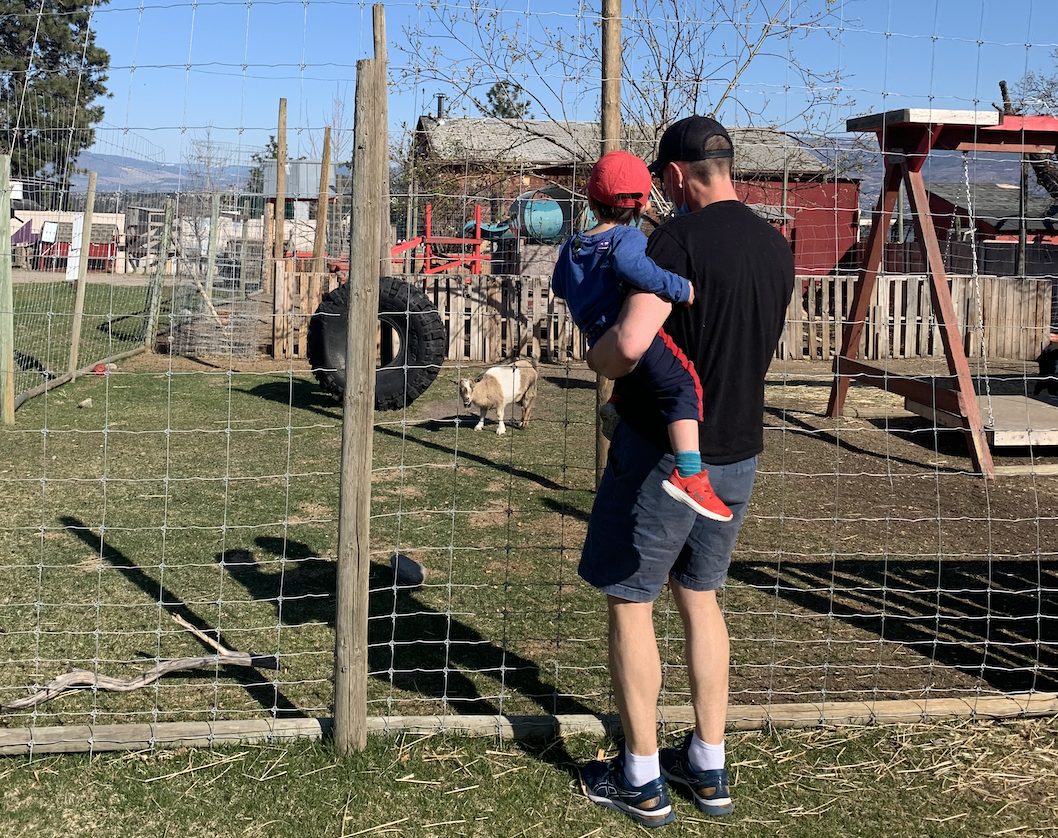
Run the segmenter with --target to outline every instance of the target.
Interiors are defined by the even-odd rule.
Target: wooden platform
[[[983,425],[989,444],[994,447],[1058,446],[1058,398],[1043,392],[1039,396],[979,394],[978,399]],[[905,399],[905,406],[907,410],[945,427],[958,428],[964,427],[961,417],[944,411],[935,410],[932,406]]]

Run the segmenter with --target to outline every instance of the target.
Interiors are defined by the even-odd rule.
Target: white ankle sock
[[[717,745],[706,743],[694,732],[688,750],[688,759],[692,768],[698,771],[716,770],[724,768],[725,762],[725,746],[723,742]]]
[[[659,756],[656,750],[652,756],[640,756],[633,754],[625,745],[625,760],[624,769],[627,780],[634,786],[641,786],[660,777],[660,771]]]

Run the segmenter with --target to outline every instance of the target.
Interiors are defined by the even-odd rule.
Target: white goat
[[[538,372],[534,361],[522,359],[508,365],[490,367],[475,383],[465,378],[458,383],[464,407],[468,408],[475,406],[480,409],[480,418],[473,430],[482,431],[487,411],[491,409],[496,410],[498,419],[497,434],[505,434],[504,414],[506,407],[516,402],[522,406],[522,418],[520,427],[526,427],[536,395]]]

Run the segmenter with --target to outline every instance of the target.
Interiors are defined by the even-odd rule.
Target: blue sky
[[[213,140],[232,144],[244,158],[274,135],[280,96],[287,99],[288,143],[292,154],[312,156],[322,126],[330,121],[334,96],[345,97],[351,127],[357,60],[373,56],[372,5],[335,0],[279,0],[171,2],[164,0],[114,0],[96,10],[93,23],[98,42],[111,56],[105,124],[114,130],[101,131],[98,150],[178,163],[208,131]],[[818,114],[836,132],[854,114],[905,107],[988,109],[999,99],[998,79],[1014,84],[1028,70],[1053,71],[1058,43],[1058,2],[1043,0],[837,0],[827,29],[804,33],[786,43],[771,43],[779,55],[758,57],[741,78],[738,96],[745,108],[729,102],[720,115],[725,124],[746,124],[747,109],[757,111],[757,119],[782,126],[804,101],[785,59],[791,54],[815,69],[843,68],[844,77],[836,93],[842,101]],[[501,30],[535,43],[558,41],[558,32],[591,35],[601,1],[522,0],[508,3],[486,3],[480,8],[500,10]],[[399,49],[408,27],[422,26],[430,37],[418,54],[422,62],[434,47],[457,69],[462,65],[461,47],[434,23],[429,3],[387,3],[386,15],[391,85],[412,71],[409,54]],[[523,64],[511,68],[514,77],[546,98],[545,88],[565,84],[561,102],[551,98],[549,109],[577,119],[594,119],[598,100],[597,68],[584,54],[574,60],[577,71],[573,78],[542,77]],[[393,132],[434,108],[434,93],[452,89],[414,74],[412,82],[389,93],[390,122]],[[709,41],[719,90],[730,78],[724,56],[734,54],[737,38],[720,26]],[[757,33],[763,12],[780,8],[781,0],[758,5]],[[457,11],[468,7],[440,2],[442,10]],[[465,27],[454,34],[466,40],[474,35]],[[633,0],[623,0],[624,14],[632,13]],[[827,5],[809,0],[809,11]]]

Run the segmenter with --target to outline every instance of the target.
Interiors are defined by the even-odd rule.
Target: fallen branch
[[[0,704],[0,713],[28,708],[57,698],[65,694],[90,688],[107,691],[128,692],[151,684],[168,674],[176,671],[224,666],[247,666],[260,669],[279,670],[278,662],[274,656],[265,656],[231,651],[177,615],[173,615],[174,621],[193,634],[205,644],[216,650],[217,654],[167,660],[132,678],[123,680],[84,670],[73,670],[52,680],[32,695]]]

